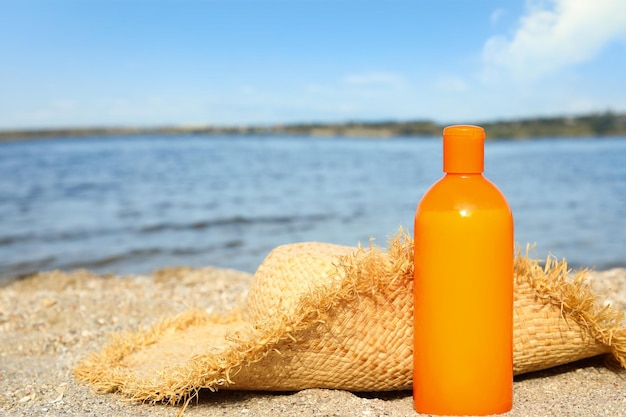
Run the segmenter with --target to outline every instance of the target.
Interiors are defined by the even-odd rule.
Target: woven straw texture
[[[307,388],[334,388],[357,391],[377,391],[410,389],[412,384],[413,294],[412,239],[400,232],[384,251],[376,247],[357,248],[318,243],[300,243],[278,247],[266,258],[255,274],[247,300],[241,307],[223,316],[208,315],[202,310],[194,310],[161,322],[149,330],[118,335],[110,345],[81,362],[75,369],[76,378],[88,382],[99,392],[118,391],[134,399],[175,403],[193,398],[199,389],[296,390]],[[604,306],[587,286],[585,270],[572,276],[565,263],[548,259],[542,267],[538,261],[517,254],[515,262],[514,335],[514,373],[518,374],[547,368],[599,354],[609,353],[626,368],[626,329],[623,312]]]

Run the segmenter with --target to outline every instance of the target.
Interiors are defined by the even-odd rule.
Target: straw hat
[[[119,392],[137,400],[176,403],[193,398],[199,389],[278,390],[297,390],[307,388],[333,388],[357,391],[377,391],[410,389],[412,384],[413,311],[412,278],[412,239],[401,232],[384,251],[376,247],[349,247],[320,243],[299,243],[277,247],[262,263],[254,276],[247,299],[241,307],[225,315],[209,315],[203,310],[192,310],[161,322],[149,330],[119,335],[110,345],[81,362],[75,369],[75,378],[88,382],[99,392]],[[551,367],[595,355],[609,353],[626,368],[626,329],[623,312],[601,306],[585,282],[586,271],[569,277],[566,263],[548,259],[543,268],[537,261],[518,254],[515,261],[514,336],[514,373],[519,374]]]

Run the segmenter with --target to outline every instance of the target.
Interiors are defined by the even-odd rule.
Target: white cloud
[[[49,102],[49,107],[54,110],[61,112],[71,112],[75,111],[78,107],[78,103],[74,100],[68,99],[54,99]]]
[[[465,92],[469,90],[469,86],[467,82],[461,78],[454,76],[440,76],[436,81],[436,87],[440,90],[444,92],[460,93]]]
[[[327,89],[323,86],[319,84],[315,83],[310,83],[312,84],[307,85],[305,89],[306,92],[310,94],[319,94],[325,92],[326,92]]]
[[[243,85],[239,87],[239,91],[241,94],[248,95],[252,95],[256,93],[257,93],[257,89],[254,87],[250,85]]]
[[[399,87],[404,84],[404,78],[397,74],[385,72],[368,72],[370,73],[354,74],[348,75],[343,78],[343,82],[348,85],[365,86]]]
[[[0,106],[0,129],[27,128],[47,128],[72,126],[139,125],[187,124],[202,123],[206,121],[206,112],[203,105],[207,99],[191,99],[175,97],[146,96],[148,97],[119,97],[84,99],[76,99],[58,98],[42,101],[39,106],[27,108],[23,107],[4,112]]]
[[[491,24],[496,24],[500,22],[508,13],[506,9],[501,8],[497,8],[499,9],[494,10],[490,16],[490,20]]]
[[[511,37],[497,36],[488,39],[483,48],[483,76],[486,81],[492,81],[503,76],[518,81],[535,81],[556,73],[563,69],[591,60],[608,44],[617,39],[626,36],[626,0],[556,0],[538,1],[527,1],[525,14],[520,20],[518,29]]]

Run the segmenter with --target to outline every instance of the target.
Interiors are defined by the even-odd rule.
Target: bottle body
[[[514,253],[512,213],[503,194],[480,173],[448,173],[425,194],[417,208],[414,226],[415,239],[414,266],[415,271],[414,288],[414,406],[419,413],[445,415],[482,415],[502,413],[512,408],[513,362],[512,352],[513,330],[513,259]]]

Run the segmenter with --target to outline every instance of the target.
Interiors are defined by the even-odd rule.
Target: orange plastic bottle
[[[513,217],[508,203],[499,189],[484,177],[484,129],[476,126],[449,126],[443,132],[444,176],[428,190],[417,207],[414,226],[415,240],[414,265],[414,372],[413,389],[415,410],[421,413],[441,415],[483,415],[503,413],[512,409],[513,375],[512,340],[513,336]]]

